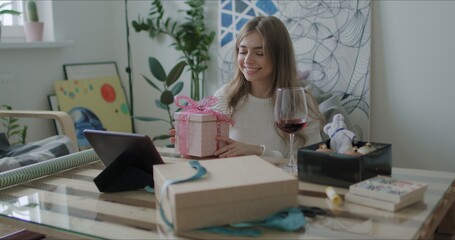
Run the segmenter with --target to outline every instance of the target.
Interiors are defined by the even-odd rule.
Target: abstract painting
[[[64,80],[56,81],[54,85],[59,107],[61,111],[68,112],[73,119],[80,148],[83,149],[90,146],[83,133],[84,129],[106,130],[110,131],[127,132],[132,132],[132,122],[129,113],[128,105],[118,77],[112,76],[113,77],[92,78],[68,81]]]

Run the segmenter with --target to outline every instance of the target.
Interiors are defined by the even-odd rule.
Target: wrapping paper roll
[[[99,160],[99,158],[93,149],[88,149],[82,151],[70,154],[49,160],[34,164],[18,168],[0,173],[0,189],[21,183],[58,172]]]

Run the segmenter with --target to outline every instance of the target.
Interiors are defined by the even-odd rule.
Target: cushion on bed
[[[9,170],[47,160],[72,153],[77,151],[70,139],[64,135],[58,135],[46,138],[38,141],[32,142],[22,145],[15,145],[11,146],[5,138],[4,134],[0,134],[0,172]]]

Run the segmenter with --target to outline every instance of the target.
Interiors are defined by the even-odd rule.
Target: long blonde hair
[[[262,37],[264,54],[272,61],[273,71],[271,87],[271,96],[274,104],[276,96],[276,89],[281,88],[300,87],[297,70],[293,45],[290,36],[286,27],[282,21],[276,17],[272,16],[257,16],[246,23],[239,32],[236,39],[236,50],[234,53],[234,60],[238,58],[240,44],[244,37],[253,32],[257,32]],[[245,77],[236,63],[235,65],[235,74],[227,89],[226,95],[228,100],[228,109],[231,114],[235,114],[236,107],[247,97],[251,90],[251,84]],[[319,120],[323,119],[316,104],[316,102],[308,91],[306,95],[314,101],[307,101],[310,115],[313,119]],[[279,131],[277,131],[283,139],[288,139]],[[306,141],[304,137],[299,137]]]
[[[237,59],[239,52],[239,47],[241,42],[245,36],[255,31],[262,37],[264,50],[264,54],[272,61],[273,71],[271,88],[272,96],[274,99],[276,89],[282,87],[295,87],[299,86],[297,75],[296,65],[294,55],[294,51],[288,31],[282,21],[273,16],[259,16],[252,19],[247,23],[243,27],[237,35],[236,44],[236,50],[234,53],[234,59]],[[249,81],[248,82],[237,64],[235,64],[235,73],[234,78],[230,83],[227,94],[228,102],[228,107],[232,113],[239,102],[250,93],[251,85]]]

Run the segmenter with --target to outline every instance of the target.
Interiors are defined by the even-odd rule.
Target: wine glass
[[[279,166],[284,170],[294,176],[297,176],[297,165],[294,153],[294,134],[306,126],[308,117],[308,112],[304,87],[295,87],[293,88],[278,88],[277,91],[274,111],[275,121],[278,128],[289,134],[290,138],[289,144],[290,144],[289,160],[287,164]]]

